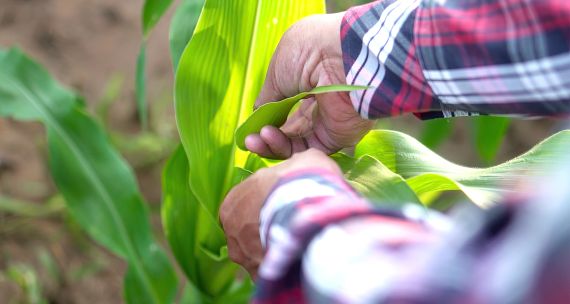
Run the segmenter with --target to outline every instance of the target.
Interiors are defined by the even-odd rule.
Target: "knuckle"
[[[241,265],[245,262],[243,253],[242,253],[237,241],[235,238],[229,237],[228,240],[228,257],[233,261]]]
[[[241,265],[241,264],[245,262],[243,259],[242,255],[234,249],[231,249],[229,246],[228,249],[228,255],[230,259],[231,260],[236,263]]]
[[[231,191],[221,205],[219,211],[219,217],[220,221],[222,224],[222,226],[226,226],[230,217],[233,208],[232,206]]]

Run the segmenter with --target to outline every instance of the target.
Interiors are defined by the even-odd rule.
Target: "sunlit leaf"
[[[261,88],[272,53],[285,30],[295,21],[306,15],[324,12],[324,1],[311,0],[307,1],[267,1],[207,0],[192,39],[182,55],[177,72],[175,94],[177,123],[192,173],[190,177],[190,186],[197,199],[206,205],[211,214],[217,214],[218,207],[233,181],[233,167],[244,165],[234,163],[234,132],[239,122],[244,121],[252,112],[255,99]],[[240,156],[239,160],[245,162],[246,157]]]
[[[250,134],[259,133],[264,126],[270,125],[279,127],[284,124],[291,110],[299,101],[312,95],[324,93],[348,91],[361,90],[368,88],[364,86],[340,85],[330,85],[315,88],[310,91],[301,93],[289,98],[280,101],[270,102],[263,105],[253,112],[241,126],[236,130],[235,137],[236,143],[239,148],[246,151],[245,142],[245,138]]]
[[[248,166],[249,153],[237,150],[234,143],[234,133],[237,126],[252,113],[254,101],[261,88],[272,53],[285,30],[294,22],[309,14],[324,13],[324,0],[265,1],[207,0],[195,30],[178,63],[175,84],[176,119],[187,160],[188,174],[184,180],[181,174],[171,180],[165,170],[165,181],[175,183],[183,183],[193,205],[201,206],[199,220],[203,221],[194,226],[182,223],[183,219],[174,220],[179,209],[164,210],[163,217],[170,218],[171,235],[198,234],[192,245],[194,249],[180,249],[183,245],[172,245],[178,261],[182,265],[190,260],[200,260],[200,264],[217,266],[199,270],[189,278],[201,293],[211,296],[211,300],[225,303],[246,302],[251,292],[251,283],[246,279],[241,283],[231,284],[235,279],[237,266],[228,261],[225,255],[225,240],[205,246],[200,240],[207,237],[211,230],[223,236],[217,220],[218,209],[224,196],[234,184],[245,177],[249,167],[259,167],[260,162],[252,160]],[[184,220],[192,219],[190,214]],[[237,167],[247,167],[243,171]]]
[[[375,157],[391,170],[406,179],[410,187],[419,195],[434,191],[460,190],[475,203],[483,207],[487,207],[501,200],[506,194],[516,191],[522,176],[539,176],[545,174],[548,168],[556,165],[556,161],[568,153],[570,146],[570,131],[562,131],[545,140],[526,153],[507,162],[493,167],[485,168],[471,168],[458,165],[444,159],[410,136],[398,132],[382,130],[377,130],[369,133],[357,146],[355,150],[355,157],[367,155]]]
[[[85,113],[76,96],[61,86],[41,67],[16,50],[0,52],[0,115],[28,121],[40,121],[46,126],[48,139],[49,160],[52,176],[74,218],[95,240],[128,262],[128,267],[125,279],[125,295],[128,303],[167,303],[172,301],[176,292],[177,279],[168,259],[153,238],[148,216],[148,211],[139,191],[133,172],[109,142],[107,136],[96,122]]]
[[[365,155],[357,159],[354,159],[352,164],[348,164],[340,167],[348,168],[344,173],[347,180],[355,189],[365,197],[369,199],[374,203],[383,204],[394,204],[399,205],[405,203],[414,203],[421,204],[416,195],[401,176],[392,172],[380,162],[371,156]]]

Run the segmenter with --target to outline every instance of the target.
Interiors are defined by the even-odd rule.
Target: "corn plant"
[[[130,303],[171,303],[176,295],[177,280],[174,270],[163,251],[152,236],[147,207],[140,193],[132,170],[111,145],[101,126],[87,114],[82,98],[57,83],[43,68],[16,49],[0,51],[0,117],[11,117],[18,120],[43,122],[47,131],[50,172],[57,187],[65,199],[67,208],[76,220],[94,240],[128,262],[128,266],[124,281],[124,298]]]
[[[217,218],[218,208],[224,196],[230,188],[262,164],[256,156],[237,149],[234,143],[234,133],[239,123],[251,114],[255,98],[261,87],[272,53],[285,30],[294,22],[306,15],[325,12],[324,1],[235,1],[207,0],[194,33],[179,61],[175,83],[175,100],[177,121],[181,137],[182,146],[177,150],[164,171],[164,191],[163,224],[173,252],[186,275],[204,300],[221,302],[228,298],[245,301],[249,296],[252,284],[247,277],[236,281],[239,268],[228,259],[224,235]]]
[[[284,31],[294,22],[309,14],[324,13],[324,2],[319,0],[261,1],[215,0],[183,0],[171,24],[171,57],[176,71],[175,96],[176,116],[181,142],[164,168],[162,217],[164,229],[172,252],[188,281],[181,300],[185,303],[244,303],[250,297],[254,284],[240,268],[229,260],[224,234],[218,220],[218,207],[229,189],[257,170],[274,164],[244,150],[243,140],[247,134],[258,131],[265,125],[279,126],[306,96],[332,91],[363,89],[341,85],[318,88],[284,100],[265,104],[254,112],[253,103],[261,88],[271,55]],[[51,174],[72,215],[94,240],[128,262],[128,267],[124,281],[125,300],[129,303],[171,303],[175,301],[179,281],[165,254],[152,236],[147,209],[138,189],[132,170],[111,145],[103,128],[88,114],[80,97],[60,85],[41,67],[18,50],[0,50],[0,116],[26,121],[41,121],[47,129],[49,160]],[[398,204],[411,203],[428,205],[433,195],[445,191],[461,191],[467,199],[484,208],[498,202],[511,191],[521,175],[540,175],[545,167],[552,165],[570,149],[570,131],[563,131],[547,139],[528,152],[508,162],[489,168],[468,168],[447,161],[410,136],[395,131],[375,130],[364,137],[352,154],[337,153],[331,156],[339,165],[350,183],[373,202]],[[149,33],[170,5],[172,0],[146,0],[143,17],[144,40],[139,60],[138,89],[144,89],[144,49]],[[146,103],[139,102],[139,113],[144,124]],[[483,123],[477,132],[488,133]],[[137,95],[144,98],[144,90]]]
[[[135,79],[135,88],[137,109],[143,130],[147,129],[148,113],[148,109],[146,91],[146,52],[147,42],[153,29],[172,4],[173,0],[145,0],[142,10],[141,24],[143,37],[137,61]],[[172,63],[175,71],[183,50],[192,35],[205,0],[182,0],[171,22],[170,31],[170,43]]]
[[[508,129],[511,123],[511,119],[507,117],[487,116],[470,116],[468,126],[471,134],[471,138],[479,157],[485,164],[489,164],[493,163],[500,149]],[[439,147],[452,133],[455,125],[453,119],[443,118],[424,121],[422,129],[418,138],[423,144],[432,149]]]
[[[294,21],[307,14],[324,12],[324,1],[269,1],[207,0],[193,36],[183,52],[176,72],[175,89],[176,117],[182,144],[172,156],[163,173],[164,200],[162,214],[166,234],[174,254],[199,299],[206,302],[245,301],[251,290],[252,283],[228,258],[224,235],[218,220],[218,209],[225,195],[231,187],[258,169],[272,164],[244,150],[244,136],[257,132],[265,125],[280,126],[298,102],[310,95],[333,91],[360,89],[364,88],[341,86],[322,87],[281,101],[267,103],[252,113],[253,102],[260,90],[270,57],[283,31]],[[527,153],[506,163],[491,168],[468,168],[447,161],[410,136],[394,131],[376,130],[369,133],[357,146],[353,155],[338,153],[331,156],[341,167],[348,181],[359,191],[374,202],[399,204],[406,203],[425,204],[427,208],[433,195],[445,191],[461,191],[472,202],[484,208],[496,203],[509,193],[522,174],[539,175],[545,166],[553,164],[570,146],[570,132],[563,131],[544,141]]]

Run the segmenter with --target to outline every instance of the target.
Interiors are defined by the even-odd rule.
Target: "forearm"
[[[469,115],[473,113],[534,116],[547,115],[567,115],[570,111],[570,84],[567,80],[570,72],[570,3],[566,1],[495,1],[445,1],[440,4],[435,1],[403,0],[385,0],[354,8],[346,13],[341,30],[344,61],[348,84],[370,85],[374,88],[361,92],[352,92],[351,97],[354,107],[365,118],[376,118],[397,115],[410,112],[427,114],[436,111],[442,116]]]

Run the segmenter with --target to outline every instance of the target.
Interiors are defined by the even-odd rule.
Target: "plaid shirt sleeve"
[[[345,14],[341,29],[342,46],[347,83],[371,86],[369,90],[352,92],[351,99],[355,108],[363,117],[372,119],[409,113],[413,113],[422,118],[446,117],[482,114],[491,114],[525,116],[567,116],[570,111],[570,0],[383,0],[350,9]]]
[[[461,206],[450,218],[416,205],[406,205],[399,207],[374,207],[354,192],[341,177],[330,173],[311,169],[294,173],[280,181],[268,198],[260,214],[260,233],[266,254],[259,270],[253,303],[540,303],[570,303],[570,223],[567,218],[570,213],[570,165],[546,183],[528,185],[542,190],[534,197],[510,200],[486,212],[471,205]]]

